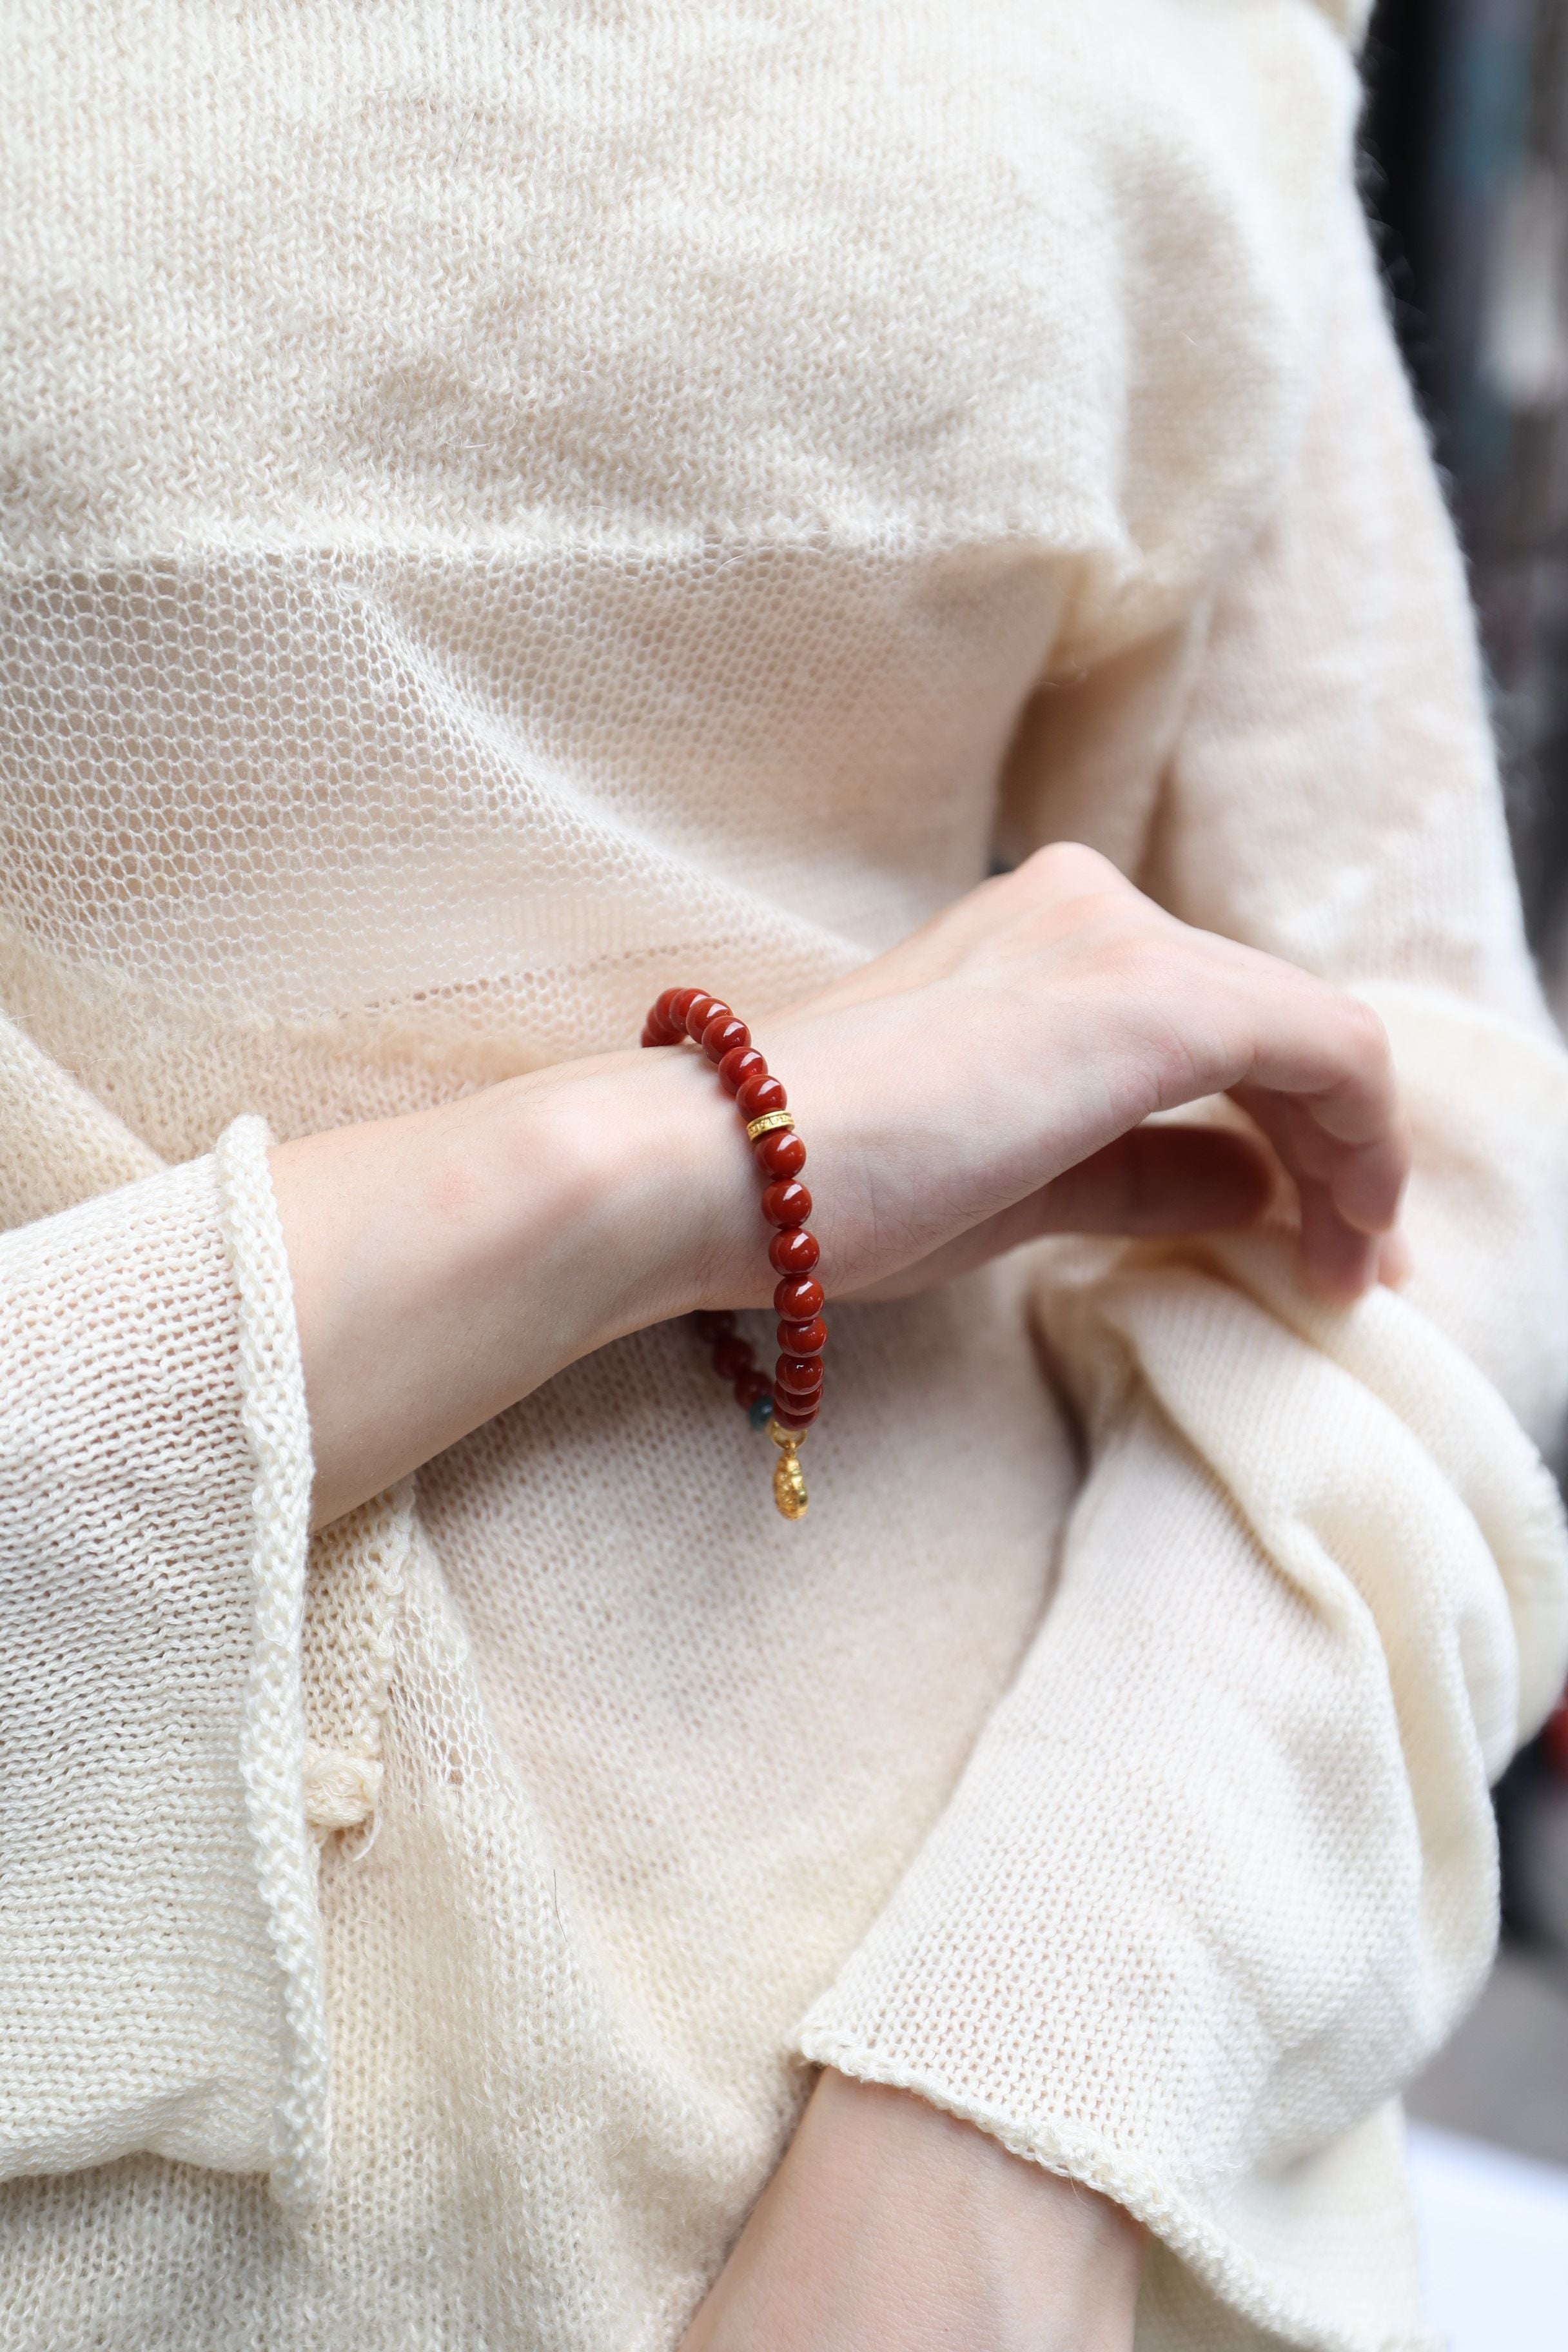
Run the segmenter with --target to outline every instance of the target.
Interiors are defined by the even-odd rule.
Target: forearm
[[[315,1459],[314,1523],[331,1521],[522,1397],[571,1361],[626,1332],[705,1303],[716,1276],[715,1257],[734,1258],[747,1197],[748,1154],[727,1104],[694,1056],[616,1054],[506,1082],[438,1110],[313,1135],[275,1148],[270,1162],[294,1287]]]
[[[854,2080],[827,2068],[820,2078],[795,2140],[684,2343],[683,2352],[723,2352],[765,2343],[779,2352],[932,2352],[957,2342],[1015,2352],[1123,2352],[1131,2347],[1146,2237],[1120,2208],[1072,2181],[1010,2154],[994,2139],[910,2094]]]

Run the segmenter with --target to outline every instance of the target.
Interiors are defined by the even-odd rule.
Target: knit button
[[[820,1315],[805,1320],[780,1320],[776,1327],[776,1337],[779,1347],[790,1354],[800,1357],[818,1355],[826,1344],[827,1326]]]
[[[794,1227],[803,1225],[812,1212],[812,1195],[805,1185],[793,1180],[786,1180],[767,1185],[761,1199],[763,1213],[769,1223],[778,1227]]]
[[[774,1179],[786,1179],[798,1175],[806,1160],[806,1150],[804,1141],[797,1132],[788,1129],[774,1129],[758,1138],[753,1148],[758,1163],[766,1174]]]
[[[825,1294],[821,1284],[812,1276],[805,1273],[781,1280],[775,1287],[773,1303],[776,1313],[790,1319],[808,1319],[816,1316],[825,1303]]]
[[[820,1253],[816,1239],[803,1227],[790,1227],[776,1233],[769,1247],[769,1258],[775,1271],[781,1275],[807,1275],[818,1263]]]

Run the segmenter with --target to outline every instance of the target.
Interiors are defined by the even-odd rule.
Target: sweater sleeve
[[[804,2053],[858,2076],[907,2085],[1128,2206],[1155,2234],[1138,2341],[1184,2348],[1268,2341],[1345,2348],[1422,2345],[1395,2095],[1451,2028],[1485,1974],[1495,1934],[1495,1848],[1487,1783],[1548,1708],[1564,1670],[1566,1552],[1557,1494],[1539,1457],[1568,1386],[1568,1066],[1541,1008],[1521,940],[1460,563],[1385,320],[1363,227],[1347,213],[1319,388],[1282,501],[1194,626],[1047,699],[1013,786],[1023,834],[1098,833],[1175,912],[1364,991],[1387,1020],[1415,1127],[1411,1282],[1338,1312],[1302,1296],[1283,1234],[1194,1246],[1057,1247],[1042,1253],[1038,1321],[1087,1430],[1089,1461],[1048,1612],[1015,1687],[987,1726],[953,1799],[883,1915],[804,2025]]]
[[[0,1023],[0,1098],[15,1112],[0,1145],[0,1181],[13,1228],[0,1235],[0,1604],[6,1633],[0,1755],[0,2172],[74,2170],[141,2150],[223,2169],[268,2171],[286,2202],[317,2193],[326,2156],[326,2069],[313,1849],[304,1818],[300,1642],[310,1476],[308,1427],[288,1276],[259,1120],[237,1120],[208,1158],[164,1169],[16,1033]]]

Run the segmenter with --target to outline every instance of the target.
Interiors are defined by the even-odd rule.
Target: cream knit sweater
[[[1489,1778],[1543,1712],[1563,1665],[1568,1551],[1538,1454],[1568,1385],[1568,1079],[1521,950],[1459,565],[1386,329],[1350,184],[1351,27],[1296,0],[14,0],[0,197],[7,499],[0,792],[0,2347],[18,2352],[668,2352],[787,2139],[813,2059],[916,2090],[1125,2203],[1154,2231],[1139,2352],[1420,2346],[1395,2095],[1474,1992],[1493,1936]],[[1285,1244],[1040,1250],[918,1303],[836,1313],[833,1394],[803,1527],[773,1517],[757,1446],[680,1327],[608,1348],[309,1545],[310,1435],[264,1139],[451,1097],[492,1076],[627,1041],[658,986],[693,974],[763,1010],[879,950],[1011,850],[1062,835],[1096,842],[1181,913],[1365,989],[1394,1033],[1419,1139],[1410,1288],[1330,1314],[1297,1292]]]

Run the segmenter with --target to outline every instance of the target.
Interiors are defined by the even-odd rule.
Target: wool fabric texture
[[[525,11],[468,0],[23,0],[9,12],[0,205],[6,500],[0,751],[0,2347],[165,2352],[670,2352],[782,2152],[816,2061],[907,2087],[1129,2207],[1152,2231],[1139,2352],[1400,2352],[1430,2344],[1418,2312],[1396,2101],[1484,1975],[1496,1914],[1489,1780],[1550,1705],[1565,1660],[1565,1537],[1542,1458],[1568,1387],[1568,1078],[1523,951],[1459,561],[1390,338],[1351,181],[1354,23],[1303,0],[542,0]],[[692,970],[752,1014],[852,970],[1011,854],[1086,839],[1179,913],[1364,992],[1390,1027],[1416,1134],[1410,1283],[1333,1312],[1301,1295],[1284,1230],[1178,1246],[1051,1244],[905,1305],[835,1308],[833,1426],[814,1453],[810,1520],[775,1521],[758,1446],[681,1329],[648,1329],[580,1363],[380,1499],[309,1540],[310,1433],[266,1140],[405,1109],[633,1038],[657,989]]]

